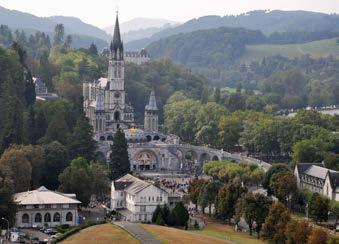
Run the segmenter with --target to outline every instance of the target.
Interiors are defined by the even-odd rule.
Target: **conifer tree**
[[[29,109],[28,113],[27,124],[25,130],[26,128],[27,137],[27,141],[28,141],[30,145],[31,143],[32,145],[36,144],[36,127],[35,118],[35,114],[34,110],[32,106],[30,106]]]
[[[71,136],[71,140],[69,142],[69,150],[70,158],[83,157],[87,160],[89,161],[95,159],[96,146],[96,142],[93,138],[93,131],[92,127],[89,123],[88,118],[83,114],[81,114],[78,119],[74,128]]]
[[[37,140],[41,138],[45,135],[47,127],[47,123],[46,118],[43,111],[41,110],[37,113],[35,124],[36,125],[35,130],[36,134],[36,138]]]
[[[127,148],[128,150],[127,140],[126,140],[124,132],[120,129],[118,129],[113,138],[113,144],[111,147],[111,152],[112,150],[110,161],[110,176],[112,180],[116,179],[121,176],[129,172],[130,170],[130,165],[128,153]]]

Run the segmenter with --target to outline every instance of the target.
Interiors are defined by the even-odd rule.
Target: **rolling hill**
[[[205,16],[195,19],[189,21],[174,28],[170,28],[156,33],[149,38],[146,38],[128,43],[127,49],[140,49],[155,41],[177,34],[190,32],[198,30],[224,27],[240,27],[255,30],[260,30],[266,35],[276,32],[287,32],[304,31],[309,32],[323,30],[339,31],[339,14],[328,14],[305,11],[287,11],[275,10],[273,11],[257,10],[235,16],[231,15],[222,17],[220,16]]]
[[[248,63],[252,61],[261,61],[265,57],[274,55],[278,55],[287,57],[291,58],[298,57],[308,54],[313,57],[317,58],[326,57],[330,55],[334,56],[335,58],[339,60],[339,44],[336,43],[336,38],[332,38],[334,39],[329,39],[317,41],[310,42],[302,44],[271,45],[262,44],[260,45],[247,45],[246,50],[243,56],[239,60],[239,62]]]
[[[64,24],[66,34],[71,34],[73,37],[73,41],[74,47],[88,47],[88,43],[94,42],[100,49],[107,46],[107,42],[111,37],[104,31],[92,25],[82,22],[80,19],[72,17],[57,16],[47,17],[39,17],[31,14],[5,8],[0,6],[0,24],[9,26],[13,31],[17,29],[23,30],[29,34],[34,33],[38,31],[44,32],[50,35],[54,30],[55,25],[59,23]]]

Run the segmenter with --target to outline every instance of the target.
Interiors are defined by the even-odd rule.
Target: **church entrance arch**
[[[114,119],[115,121],[119,121],[120,119],[120,112],[119,111],[115,111],[114,114]]]
[[[139,152],[138,152],[133,159],[133,169],[144,171],[155,170],[157,167],[157,158],[156,154],[152,151],[148,150],[144,150]]]

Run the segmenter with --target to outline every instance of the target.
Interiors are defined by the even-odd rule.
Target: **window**
[[[29,215],[26,213],[22,215],[22,223],[29,223]]]
[[[120,195],[121,196],[123,196],[123,192],[121,190]]]
[[[60,222],[60,220],[61,218],[59,213],[57,212],[56,212],[53,217],[53,222]]]
[[[69,211],[66,215],[66,221],[73,221],[73,214],[70,212]]]
[[[51,222],[51,217],[50,213],[46,213],[44,216],[44,222]]]
[[[33,205],[34,208],[37,209],[39,208],[39,205]]]
[[[35,221],[37,223],[41,223],[42,221],[42,215],[39,213],[38,212],[35,216],[34,222]]]
[[[159,201],[159,197],[157,195],[156,200],[158,203]]]
[[[146,206],[140,206],[140,212],[146,212]]]
[[[160,196],[160,202],[162,202],[162,196]]]

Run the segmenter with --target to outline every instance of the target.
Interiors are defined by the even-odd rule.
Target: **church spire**
[[[123,58],[123,43],[121,39],[119,23],[118,16],[118,11],[116,15],[116,20],[114,30],[113,39],[111,43],[110,47],[113,57],[113,59],[120,60],[124,59]]]
[[[158,110],[156,102],[154,89],[152,89],[149,100],[149,102],[146,106],[145,109],[147,110],[151,110],[155,111]]]

